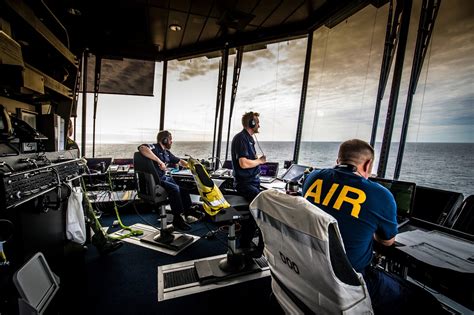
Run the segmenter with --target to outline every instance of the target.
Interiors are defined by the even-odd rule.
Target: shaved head
[[[344,142],[340,145],[339,149],[338,158],[338,162],[341,164],[349,164],[357,166],[369,160],[374,160],[374,149],[366,142],[362,140],[356,139],[352,139]]]

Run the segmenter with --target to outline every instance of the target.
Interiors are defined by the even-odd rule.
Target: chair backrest
[[[20,295],[19,304],[19,315],[30,314],[43,314],[51,301],[59,289],[59,278],[51,271],[45,258],[41,252],[38,252],[31,258],[19,269],[15,273],[13,277],[13,281]]]
[[[136,182],[138,196],[142,199],[149,202],[157,204],[166,200],[168,196],[164,188],[160,185],[161,181],[159,176],[153,164],[153,161],[144,156],[139,152],[135,152],[133,161],[134,165],[134,170]]]
[[[457,216],[454,220],[453,229],[464,232],[469,234],[474,235],[474,195],[470,195],[465,199],[461,205]]]
[[[336,219],[301,197],[288,195],[276,190],[268,190],[259,194],[250,205],[250,209],[262,233],[265,246],[264,253],[269,263],[272,276],[272,289],[278,301],[286,313],[297,314],[333,314],[338,313],[351,314],[372,313],[371,301],[364,281],[361,275],[355,272],[346,256]]]
[[[229,208],[231,205],[227,201],[218,187],[216,186],[203,166],[199,161],[195,159],[190,157],[188,160],[188,165],[190,169],[196,184],[198,190],[200,195],[203,202],[203,208],[209,215],[213,216],[223,209]]]

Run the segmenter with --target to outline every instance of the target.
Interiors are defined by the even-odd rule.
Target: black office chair
[[[159,208],[160,228],[158,232],[147,235],[140,239],[142,241],[177,251],[183,248],[193,241],[193,237],[173,231],[173,227],[167,225],[167,216],[165,208],[166,204],[168,204],[168,195],[164,187],[160,185],[161,181],[159,176],[153,164],[153,161],[144,156],[139,152],[134,152],[134,169],[138,195],[141,199]]]
[[[211,220],[216,223],[228,222],[228,250],[227,255],[224,259],[206,260],[196,262],[195,266],[199,281],[204,284],[213,282],[238,275],[240,272],[244,273],[258,271],[258,268],[242,249],[236,247],[238,221],[249,218],[248,201],[241,196],[233,195],[223,195],[221,191],[209,176],[203,165],[196,159],[189,157],[188,164],[192,173],[202,200],[205,211],[211,216]]]
[[[464,232],[469,234],[474,235],[474,195],[469,195],[463,202],[460,207],[457,217],[456,217],[452,228],[456,230]]]

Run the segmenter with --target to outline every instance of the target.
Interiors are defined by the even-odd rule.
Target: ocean
[[[418,185],[463,193],[465,197],[474,193],[474,143],[406,143],[405,152],[399,180],[414,182]],[[340,142],[302,142],[299,158],[299,164],[320,168],[331,167],[335,166],[338,149]],[[198,159],[211,160],[212,150],[212,142],[186,142],[174,141],[171,151],[177,156],[184,157],[188,155]],[[268,161],[279,162],[282,169],[284,160],[291,160],[293,155],[294,142],[261,142],[256,152],[266,154]],[[137,149],[139,143],[131,143],[127,144],[96,144],[96,157],[132,158]],[[390,149],[391,157],[389,161],[385,178],[393,178],[396,157],[398,150],[398,143],[393,143]],[[225,161],[226,145],[224,141],[221,150],[221,161]],[[377,162],[379,142],[376,146],[376,159],[373,172],[377,172]],[[88,145],[86,155],[91,156],[92,148]]]

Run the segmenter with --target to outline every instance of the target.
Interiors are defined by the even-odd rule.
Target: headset
[[[162,131],[160,131],[159,135],[162,134],[166,135],[160,142],[161,144],[166,146],[167,145],[170,143],[170,139],[169,139],[171,135],[172,134],[168,131],[164,130]]]
[[[255,118],[254,120],[254,116],[252,114],[252,118],[249,119],[248,123],[248,127],[253,129],[254,128],[255,128],[257,124]]]
[[[336,169],[347,169],[352,171],[353,172],[357,172],[357,167],[355,165],[349,164],[340,164],[333,167]]]

